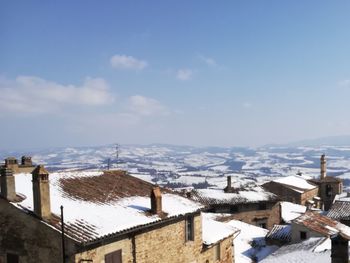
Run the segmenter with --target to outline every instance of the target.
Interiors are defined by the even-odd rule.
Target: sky
[[[111,143],[130,144],[162,143],[201,146],[255,146],[273,143],[285,143],[312,138],[350,134],[350,1],[272,1],[198,1],[92,1],[24,1],[2,0],[0,7],[0,148],[7,149],[102,145]]]

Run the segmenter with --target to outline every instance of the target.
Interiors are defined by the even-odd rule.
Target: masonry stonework
[[[93,262],[104,263],[104,256],[109,253],[122,249],[122,254],[123,262],[132,263],[164,263],[162,262],[172,263],[229,263],[233,262],[232,243],[232,237],[227,238],[220,242],[220,250],[221,260],[215,260],[215,245],[207,248],[203,247],[202,238],[202,228],[201,215],[194,216],[194,241],[186,241],[185,233],[186,221],[184,220],[166,225],[148,232],[137,234],[132,237],[125,239],[84,252],[76,255],[75,261],[78,262],[82,259],[91,259]],[[135,260],[133,254],[133,248],[135,251]]]

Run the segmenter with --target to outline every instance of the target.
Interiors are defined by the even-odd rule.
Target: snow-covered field
[[[0,152],[0,158],[11,156],[32,155],[34,163],[43,164],[51,171],[95,169],[107,169],[109,162],[110,168],[118,168],[127,170],[132,174],[148,181],[173,187],[218,188],[224,187],[226,183],[226,176],[231,174],[233,186],[240,187],[250,184],[259,184],[271,180],[300,173],[314,177],[319,176],[319,159],[321,154],[325,153],[327,157],[328,175],[337,176],[345,180],[345,186],[350,188],[350,148],[337,146],[307,147],[293,147],[231,148],[209,147],[202,148],[186,146],[158,145],[121,145],[118,150],[118,156],[114,145],[93,147],[61,148],[54,149],[10,152]]]

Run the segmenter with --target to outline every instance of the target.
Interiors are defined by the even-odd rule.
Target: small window
[[[331,197],[332,195],[332,186],[328,184],[326,186],[326,195],[327,197]]]
[[[267,207],[266,203],[259,203],[258,206],[258,210],[266,210],[267,208]]]
[[[19,263],[19,256],[15,254],[8,253],[7,256],[7,263]]]
[[[232,206],[230,208],[230,212],[233,213],[237,213],[239,210],[237,205]]]
[[[300,231],[300,239],[302,240],[306,240],[307,238],[307,233],[304,231]]]
[[[261,223],[260,222],[259,227],[266,229],[267,229],[267,224],[265,223]]]
[[[214,248],[214,260],[220,260],[221,258],[221,247],[219,242]]]
[[[113,252],[105,255],[105,263],[122,263],[122,250],[118,250],[118,251]]]
[[[193,216],[189,216],[188,218],[187,216],[186,223],[185,221],[186,225],[185,233],[186,235],[186,241],[193,241],[194,239],[194,218]]]

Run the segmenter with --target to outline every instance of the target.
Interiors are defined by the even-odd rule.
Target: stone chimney
[[[1,195],[9,201],[15,201],[16,197],[15,184],[15,178],[14,178],[12,169],[6,167],[2,169],[1,174]]]
[[[160,188],[159,186],[156,186],[152,188],[150,199],[151,197],[151,212],[152,214],[156,214],[161,215],[162,213],[162,197],[161,193]]]
[[[321,181],[323,179],[325,179],[326,175],[326,160],[325,155],[324,153],[321,157],[320,162],[321,160],[321,172],[320,177]]]
[[[34,211],[36,215],[43,219],[48,219],[51,217],[50,198],[50,197],[49,174],[43,165],[38,165],[32,172],[33,194],[34,207]]]
[[[32,161],[30,156],[22,156],[21,159],[21,165],[26,166],[32,166]]]
[[[224,192],[228,192],[226,193],[232,192],[233,188],[232,190],[232,182],[231,184],[232,180],[231,176],[227,176],[227,185],[224,189]]]

